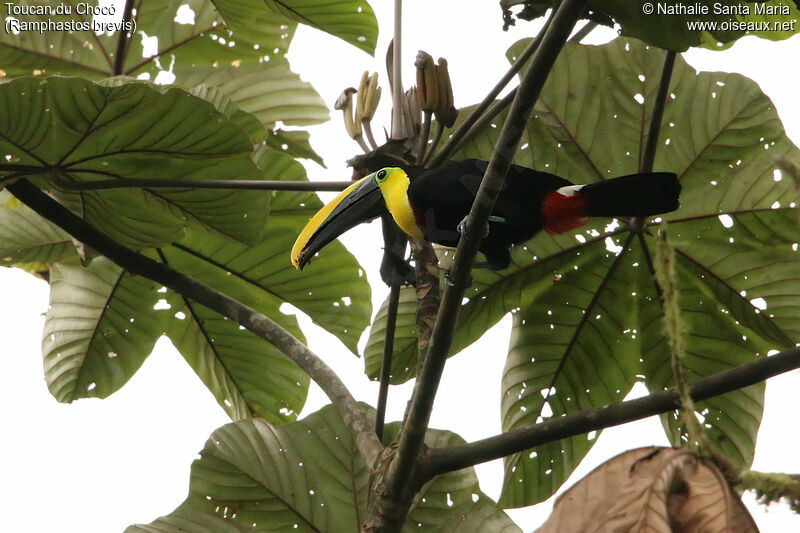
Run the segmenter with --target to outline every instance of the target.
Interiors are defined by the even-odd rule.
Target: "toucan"
[[[378,217],[387,209],[399,227],[411,237],[420,238],[449,247],[455,247],[464,230],[465,222],[489,162],[467,159],[434,169],[409,166],[406,170],[397,167],[383,168],[352,184],[313,216],[299,235],[292,249],[292,263],[301,270],[320,249],[350,228]],[[488,230],[478,248],[487,259],[483,266],[497,270],[508,267],[510,263],[510,246],[525,242],[542,230],[555,234],[563,233],[581,226],[592,216],[613,217],[635,217],[657,215],[678,209],[681,186],[675,173],[662,172],[643,173],[608,179],[583,185],[576,185],[559,176],[515,165],[511,166],[488,223]]]

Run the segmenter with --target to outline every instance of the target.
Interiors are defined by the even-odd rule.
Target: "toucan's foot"
[[[480,235],[479,240],[485,239],[488,235],[490,231],[488,222],[504,223],[506,222],[505,218],[496,216],[489,216],[487,222],[482,231]],[[466,238],[466,227],[468,222],[470,218],[470,215],[466,215],[457,226],[457,230],[462,236]]]
[[[469,215],[467,215],[460,221],[457,227],[457,230],[459,234],[463,237],[465,237],[466,233],[466,225],[468,218],[469,220]],[[449,270],[447,273],[449,274]]]
[[[444,278],[446,285],[455,287],[461,285],[461,288],[466,289],[472,286],[474,281],[472,277],[468,275],[468,277],[463,284],[458,284],[453,277],[449,269],[444,272]]]
[[[416,278],[414,268],[405,260],[391,253],[385,253],[380,268],[380,274],[382,279],[387,285],[412,286],[416,284]]]

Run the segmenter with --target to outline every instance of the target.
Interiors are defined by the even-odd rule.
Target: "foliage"
[[[796,206],[800,198],[792,182],[777,175],[775,157],[800,158],[800,152],[787,138],[772,104],[753,82],[736,74],[699,73],[678,59],[664,116],[664,141],[657,153],[655,169],[679,174],[683,188],[679,210],[664,217],[677,250],[682,309],[688,332],[686,365],[691,380],[755,359],[773,348],[792,346],[797,334],[796,307],[799,303],[786,262],[796,261]],[[620,401],[638,379],[657,391],[670,384],[669,350],[661,330],[663,312],[650,266],[654,251],[651,235],[635,239],[626,222],[599,221],[576,234],[556,236],[543,233],[513,252],[513,265],[503,272],[474,271],[475,284],[460,311],[452,354],[471,343],[510,311],[515,318],[502,389],[504,430],[522,427],[544,418]],[[578,183],[636,172],[645,142],[664,53],[632,40],[619,39],[601,47],[569,45],[560,56],[540,97],[515,163],[554,173]],[[508,459],[503,503],[510,506],[528,505],[547,498],[561,485],[595,441],[583,435]],[[711,436],[738,464],[750,464],[763,405],[763,387],[753,387],[698,404]],[[413,337],[415,307],[409,296],[401,300],[391,379],[400,384],[415,375],[416,347]],[[455,157],[489,158],[497,137],[497,128],[490,127],[467,143]],[[383,307],[377,316],[367,347],[367,369],[372,377],[382,350]],[[682,442],[673,417],[664,417],[673,444]],[[508,51],[513,60],[526,43],[519,42]]]
[[[24,178],[118,242],[189,276],[269,317],[291,335],[305,341],[294,312],[304,313],[353,352],[371,317],[370,288],[358,263],[340,243],[328,245],[323,268],[295,271],[287,253],[306,220],[323,205],[313,193],[216,190],[188,187],[185,180],[306,181],[299,157],[322,163],[301,127],[326,121],[329,112],[314,89],[291,70],[285,56],[298,22],[329,33],[372,55],[379,32],[373,11],[364,0],[144,0],[135,5],[136,32],[128,39],[88,32],[0,33],[0,74],[12,78],[0,87],[0,187]],[[234,422],[214,432],[192,468],[190,495],[172,514],[128,531],[240,531],[246,529],[357,530],[369,512],[370,470],[347,421],[330,405],[298,422],[310,377],[282,350],[224,316],[111,262],[0,190],[0,265],[21,267],[49,281],[51,291],[42,344],[46,382],[55,399],[64,402],[113,394],[138,370],[159,337],[166,334]],[[686,332],[685,370],[691,381],[765,357],[771,349],[794,346],[800,334],[800,293],[796,277],[798,188],[781,170],[800,165],[800,152],[786,136],[774,106],[753,81],[734,74],[696,72],[679,57],[673,71],[654,168],[680,175],[682,208],[663,217],[675,257],[679,305]],[[629,220],[597,221],[576,233],[538,236],[513,250],[511,267],[500,272],[479,270],[459,312],[452,355],[475,341],[506,314],[514,317],[502,385],[502,428],[509,432],[555,417],[621,401],[638,381],[654,392],[673,385],[660,290],[653,277],[657,218],[637,232]],[[630,2],[589,2],[592,9],[618,22],[625,37],[596,48],[569,43],[560,55],[528,122],[515,163],[584,183],[637,172],[641,167],[664,58],[663,48],[723,47],[743,34],[737,31],[689,31],[684,16],[648,16]],[[405,530],[518,531],[500,507],[528,506],[552,496],[597,440],[592,434],[566,438],[506,457],[504,490],[497,504],[481,493],[471,467],[429,480],[414,497]],[[763,408],[763,383],[697,403],[697,414],[710,440],[738,467],[751,464]],[[390,383],[402,383],[416,376],[417,364],[416,295],[413,288],[401,288]],[[389,314],[385,302],[373,320],[364,354],[367,376],[378,376]],[[461,146],[454,158],[491,158],[506,112]],[[676,452],[679,464],[662,465],[645,482],[695,481],[684,452]],[[428,429],[425,444],[438,449],[464,444],[456,434]],[[685,443],[686,431],[673,411],[661,419],[673,446]],[[119,184],[145,178],[161,179],[171,187],[85,188],[99,182]],[[383,437],[387,446],[397,438],[401,424],[389,424]],[[511,46],[507,57],[515,61],[529,41]],[[739,22],[757,22],[764,16],[734,15]],[[786,38],[790,32],[761,32],[761,37]],[[798,18],[793,6],[788,16],[770,17],[771,22]],[[565,503],[555,514],[578,516]],[[475,106],[462,109],[456,129]],[[443,268],[452,257],[440,250]]]
[[[681,51],[698,46],[716,50],[727,48],[736,40],[746,35],[752,35],[771,40],[783,40],[795,35],[800,29],[790,21],[799,19],[800,9],[790,2],[775,0],[756,3],[742,3],[737,0],[703,0],[689,4],[673,4],[661,2],[631,2],[623,0],[590,0],[587,14],[589,19],[605,24],[619,24],[621,35],[638,39],[663,49]],[[544,15],[547,9],[558,3],[547,0],[500,0],[504,9],[517,4],[525,4],[526,10],[519,16],[528,20]]]
[[[232,532],[246,529],[342,532],[358,531],[367,510],[369,471],[345,425],[331,406],[298,421],[277,428],[257,419],[240,421],[224,426],[213,433],[193,465],[189,497],[172,513],[150,524],[130,527],[128,533],[160,532],[167,533],[182,531],[189,527],[198,532]],[[516,532],[520,531],[497,505],[480,491],[474,471],[466,469],[441,476],[425,485],[416,497],[404,531],[432,530],[462,533],[488,531]],[[461,438],[447,431],[430,430],[425,441],[432,447],[444,447],[464,442]],[[399,422],[386,426],[386,443],[391,442],[397,434]]]
[[[281,306],[291,304],[342,340],[352,352],[369,318],[369,287],[352,256],[337,244],[331,254],[330,271],[297,273],[277,250],[288,249],[306,218],[322,205],[311,193],[208,190],[180,187],[180,180],[307,180],[303,168],[286,153],[320,160],[309,145],[307,132],[278,130],[275,124],[304,125],[327,119],[327,112],[313,89],[291,72],[284,58],[295,24],[249,1],[221,3],[219,11],[236,23],[237,33],[218,27],[222,21],[208,3],[151,2],[140,4],[136,15],[139,29],[130,42],[123,73],[155,78],[162,53],[175,56],[171,70],[188,90],[120,77],[111,78],[115,38],[83,32],[1,34],[0,51],[10,62],[5,74],[25,74],[36,63],[36,77],[22,76],[0,86],[0,98],[8,104],[0,110],[0,151],[9,167],[0,173],[7,178],[25,175],[65,205],[116,240],[192,275],[271,317],[302,339],[295,317]],[[20,266],[51,280],[52,288],[43,341],[46,380],[55,398],[69,402],[82,397],[106,397],[118,389],[137,371],[159,337],[166,333],[225,410],[235,419],[258,416],[275,423],[294,419],[305,401],[309,377],[273,346],[214,313],[102,259],[4,194],[0,212],[3,264]],[[177,182],[175,188],[79,190],[85,182],[154,178]],[[147,34],[159,36],[156,56],[140,58]],[[188,6],[194,15],[193,24],[174,23],[173,18]],[[83,75],[89,78],[38,77],[45,74]]]

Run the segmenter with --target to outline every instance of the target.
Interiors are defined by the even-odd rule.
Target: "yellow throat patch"
[[[378,172],[374,176],[378,184],[387,207],[390,213],[397,224],[404,232],[413,237],[418,238],[423,238],[423,234],[421,229],[418,225],[408,197],[408,190],[410,181],[406,173],[401,169],[396,167],[383,169],[387,172],[383,180],[377,179]]]

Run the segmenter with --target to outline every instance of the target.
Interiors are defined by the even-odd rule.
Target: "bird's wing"
[[[530,226],[532,219],[539,220],[541,204],[547,194],[561,187],[571,185],[569,181],[553,174],[537,171],[520,166],[512,164],[506,177],[504,186],[499,195],[492,215],[503,219],[510,225]],[[448,171],[458,174],[461,187],[468,193],[470,205],[476,195],[489,162],[479,160],[467,159],[447,167]]]

